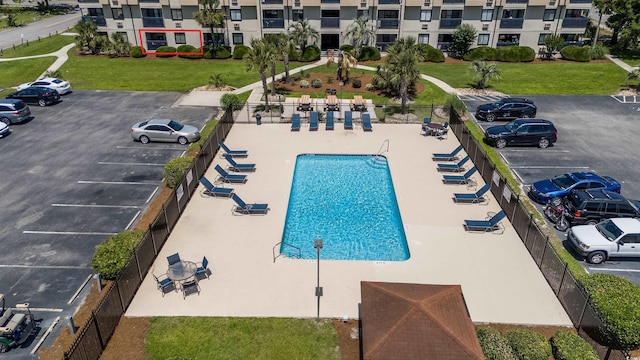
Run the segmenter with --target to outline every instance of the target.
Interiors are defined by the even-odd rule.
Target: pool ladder
[[[390,152],[389,151],[390,140],[389,139],[385,139],[387,140],[384,140],[377,154],[379,156],[386,152]],[[385,149],[385,145],[386,143],[386,147]]]
[[[272,248],[273,262],[275,263],[276,259],[281,256],[286,255],[286,257],[299,259],[302,257],[301,254],[301,250],[300,248],[290,244],[288,244],[284,242],[279,242]],[[284,254],[279,251],[278,251],[276,255],[276,248],[281,245],[283,245],[283,247],[290,247],[296,253],[287,252]]]

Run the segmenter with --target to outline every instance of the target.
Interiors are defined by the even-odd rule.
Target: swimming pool
[[[301,250],[301,259],[317,259],[317,251],[313,247],[314,239],[323,239],[322,259],[350,260],[401,261],[408,259],[410,255],[386,157],[373,155],[332,155],[304,154],[297,157],[291,190],[280,253],[284,255],[298,256],[295,246]]]

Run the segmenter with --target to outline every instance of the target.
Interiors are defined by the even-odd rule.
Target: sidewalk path
[[[631,72],[638,69],[638,67],[634,67],[630,65],[619,59],[607,54],[606,57],[617,65],[623,69],[628,72]]]
[[[22,60],[27,59],[49,57],[55,57],[57,58],[52,65],[49,66],[46,70],[40,77],[44,76],[48,71],[53,72],[58,70],[68,59],[68,51],[75,46],[75,43],[66,45],[59,50],[51,53],[45,54],[22,57],[12,58],[0,58],[0,62],[4,62]],[[75,35],[77,34],[65,33],[65,35]]]

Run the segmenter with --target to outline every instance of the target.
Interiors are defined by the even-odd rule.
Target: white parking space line
[[[623,269],[605,268],[601,268],[589,267],[590,270],[595,271],[602,271],[621,272],[640,272],[640,269]]]
[[[115,235],[118,233],[108,232],[72,232],[50,231],[34,231],[26,230],[21,233],[26,234],[35,234],[58,235],[87,235],[106,236],[110,236]]]
[[[129,182],[107,181],[85,181],[79,180],[81,181],[77,181],[77,183],[82,184],[97,184],[116,185],[140,185],[157,186],[157,182]]]
[[[640,103],[640,97],[633,95],[625,96],[627,95],[611,95],[611,97],[620,103]]]
[[[149,203],[155,195],[159,190],[159,187],[156,187],[152,193],[150,195],[145,202],[145,203]]]
[[[129,163],[111,162],[98,162],[99,165],[129,165],[148,166],[164,166],[167,164],[161,163]]]
[[[151,147],[149,148],[145,148],[143,149],[159,150],[179,151],[183,151],[184,150],[183,148],[169,147]],[[139,150],[144,148],[141,147],[129,146],[116,146],[117,149],[135,149]]]
[[[130,230],[130,229],[133,225],[135,221],[141,213],[141,211],[138,211],[132,218],[125,228],[124,230]]]
[[[58,207],[73,207],[94,208],[116,208],[133,209],[137,209],[141,208],[140,206],[120,205],[109,205],[87,204],[66,204],[54,203],[56,204],[51,204],[51,206]]]

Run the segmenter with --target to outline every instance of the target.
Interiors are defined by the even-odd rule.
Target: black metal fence
[[[558,254],[551,244],[549,239],[535,222],[532,215],[526,208],[520,200],[519,195],[511,189],[504,178],[499,174],[479,143],[472,135],[458,115],[452,112],[450,119],[451,128],[474,163],[480,175],[491,187],[491,191],[506,214],[517,233],[567,313],[580,335],[593,346],[601,359],[622,360],[630,358],[628,352],[621,350],[619,344],[605,336],[607,325],[593,305],[588,294],[570,272],[567,264]]]
[[[64,359],[77,360],[97,360],[105,349],[121,318],[132,301],[144,278],[178,220],[182,212],[193,195],[199,179],[207,170],[219,148],[219,143],[225,139],[233,125],[233,111],[227,110],[203,146],[183,180],[174,190],[169,198],[163,205],[162,209],[145,234],[126,267],[116,280],[109,284],[103,291],[105,292],[97,308],[93,310],[87,322],[80,327],[74,341],[70,347],[64,354]]]

